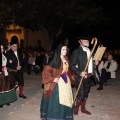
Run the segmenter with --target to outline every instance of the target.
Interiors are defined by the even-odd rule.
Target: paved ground
[[[79,114],[75,116],[74,115],[74,120],[120,120],[120,79],[120,70],[118,71],[117,72],[117,79],[115,83],[111,82],[110,81],[108,86],[104,86],[104,90],[100,91],[98,91],[95,89],[99,86],[97,85],[92,87],[90,92],[89,97],[87,101],[87,105],[86,108],[93,114],[91,115],[86,115],[82,113],[79,110]],[[41,75],[33,75],[35,74],[27,75],[25,73],[25,88],[24,93],[28,98],[24,100],[24,99],[18,97],[18,100],[12,103],[11,104],[10,106],[6,106],[6,105],[2,108],[0,108],[0,120],[40,120],[40,111],[39,113],[41,97],[42,93],[41,82]],[[18,95],[18,90],[17,93]]]

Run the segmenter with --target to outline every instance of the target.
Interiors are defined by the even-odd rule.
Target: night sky
[[[119,48],[120,50],[120,43],[119,45],[120,41],[120,18],[119,7],[120,9],[118,1],[115,1],[111,0],[113,1],[109,0],[111,1],[100,0],[102,6],[103,6],[105,14],[110,18],[113,20],[109,23],[109,24],[107,28],[104,29],[103,27],[103,29],[104,33],[102,37],[101,35],[101,38],[105,39],[105,42],[104,42],[106,46],[110,47],[108,48],[112,48],[114,49]]]
[[[106,49],[120,49],[120,18],[119,7],[120,9],[118,2],[108,1],[103,0],[99,0],[98,3],[99,4],[103,6],[103,10],[105,15],[111,19],[112,19],[112,21],[108,23],[108,25],[104,27],[100,28],[99,27],[96,31],[92,30],[89,32],[93,31],[92,35],[94,36],[92,37],[97,37],[98,41],[98,44],[102,44],[108,48]],[[67,35],[70,41],[70,45],[72,50],[78,47],[79,45],[76,39],[79,34],[82,30],[78,27],[80,26],[76,26],[72,27],[73,26],[66,28],[65,27],[65,31],[66,37]]]

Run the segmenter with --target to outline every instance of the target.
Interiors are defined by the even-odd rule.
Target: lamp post
[[[28,30],[26,30],[26,46],[28,50]]]

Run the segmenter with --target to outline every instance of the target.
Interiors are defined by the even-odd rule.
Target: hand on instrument
[[[99,63],[99,61],[97,60],[95,60],[95,65],[98,65]]]
[[[81,72],[80,76],[86,78],[87,76],[87,72]]]
[[[17,70],[19,70],[23,67],[19,66],[18,65]]]

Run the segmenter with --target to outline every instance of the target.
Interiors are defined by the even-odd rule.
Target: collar
[[[85,52],[89,51],[89,48],[85,48],[82,46],[83,51],[87,51]]]

